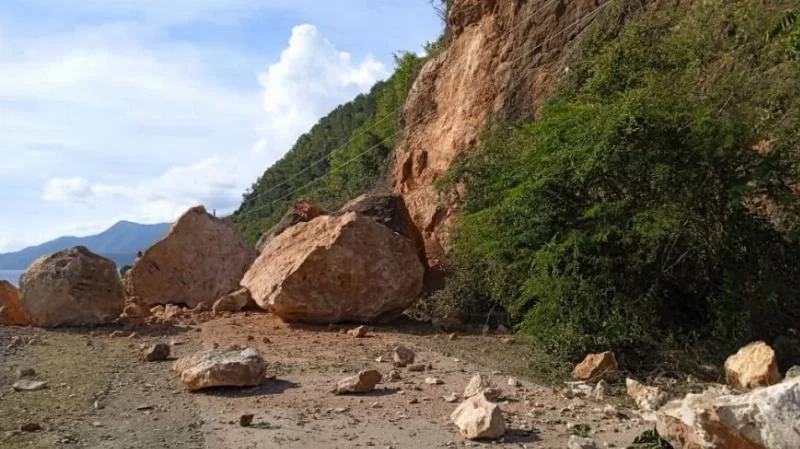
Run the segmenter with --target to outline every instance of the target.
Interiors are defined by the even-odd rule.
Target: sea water
[[[5,280],[10,281],[13,285],[18,286],[19,279],[24,270],[0,270],[0,280]]]

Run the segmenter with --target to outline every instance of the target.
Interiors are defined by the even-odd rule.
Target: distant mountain
[[[119,266],[132,263],[138,251],[143,251],[165,235],[171,225],[167,223],[148,225],[124,221],[120,221],[105,231],[99,234],[85,237],[63,237],[35,246],[25,248],[15,252],[0,254],[0,269],[13,270],[22,270],[26,268],[37,258],[79,245],[85,246],[94,252],[112,260]]]

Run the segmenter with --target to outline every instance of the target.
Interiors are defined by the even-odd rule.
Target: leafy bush
[[[577,47],[569,76],[535,123],[515,125],[498,124],[485,136],[483,149],[457,165],[450,177],[468,184],[468,194],[451,256],[455,274],[442,296],[473,312],[501,303],[524,331],[553,353],[569,357],[581,357],[586,351],[611,348],[632,355],[668,345],[701,343],[722,353],[752,338],[770,339],[800,321],[800,270],[794,262],[800,254],[797,237],[797,152],[800,142],[800,67],[791,49],[799,26],[790,21],[776,33],[768,33],[786,17],[786,1],[767,7],[757,2],[702,2],[690,7],[640,10],[632,16],[629,0],[598,22]]]

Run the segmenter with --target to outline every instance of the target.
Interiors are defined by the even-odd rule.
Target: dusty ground
[[[600,402],[583,399],[566,399],[553,388],[538,386],[520,377],[521,387],[508,386],[509,377],[518,376],[527,362],[523,345],[505,343],[502,336],[463,335],[452,341],[424,326],[375,327],[367,338],[356,339],[333,327],[291,327],[265,314],[240,314],[192,326],[136,328],[137,338],[110,338],[113,328],[54,331],[0,327],[0,448],[203,448],[216,449],[263,448],[445,448],[449,447],[564,448],[570,433],[587,433],[602,447],[626,447],[649,426],[627,409],[623,396],[611,396]],[[148,363],[138,359],[139,345],[158,341],[173,342],[173,355],[179,357],[206,347],[236,345],[258,347],[270,362],[272,379],[257,388],[212,390],[204,393],[187,393],[171,370],[172,362]],[[442,398],[451,392],[460,394],[475,371],[487,374],[505,393],[501,403],[509,430],[502,442],[476,443],[463,440],[448,417],[457,405]],[[416,351],[418,362],[431,365],[426,372],[414,373],[401,368],[401,381],[380,384],[378,390],[367,396],[337,396],[330,393],[337,380],[361,369],[374,368],[387,374],[392,364],[375,360],[382,355],[387,361],[391,346],[400,342]],[[11,387],[21,368],[34,368],[38,379],[49,381],[48,389],[16,393]],[[245,429],[237,424],[240,414],[255,413],[253,425]],[[601,409],[612,402],[622,414],[607,418]],[[44,430],[33,432],[19,432],[21,424],[38,423]],[[440,385],[427,385],[424,379],[434,377],[445,382]],[[18,341],[13,347],[8,347],[14,335]]]

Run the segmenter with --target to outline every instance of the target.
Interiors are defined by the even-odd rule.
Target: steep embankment
[[[429,260],[434,267],[443,263],[451,229],[456,220],[454,198],[437,194],[433,184],[445,174],[459,157],[477,145],[482,126],[490,116],[513,121],[532,117],[550,94],[564,69],[565,57],[570,44],[606,7],[606,3],[599,0],[558,1],[546,0],[519,2],[508,0],[454,0],[448,12],[448,47],[426,63],[409,95],[404,112],[405,132],[395,151],[393,189],[404,196],[414,220],[424,234]]]

